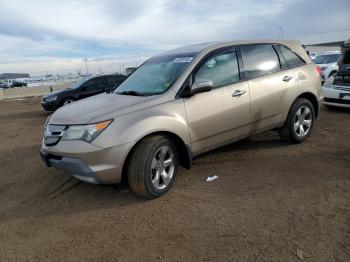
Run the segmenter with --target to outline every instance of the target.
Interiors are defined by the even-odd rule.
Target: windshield
[[[191,53],[192,54],[182,54],[165,56],[157,57],[151,59],[146,62],[141,66],[122,83],[117,89],[115,93],[119,94],[130,95],[141,95],[145,96],[150,95],[155,95],[163,93],[167,91],[187,67],[194,58],[195,54]]]
[[[70,88],[73,89],[78,88],[83,84],[92,78],[94,77],[85,77],[78,82],[73,84]]]
[[[328,54],[326,55],[320,55],[315,58],[314,61],[315,64],[326,64],[333,63],[337,62],[338,58],[339,60],[340,54]]]

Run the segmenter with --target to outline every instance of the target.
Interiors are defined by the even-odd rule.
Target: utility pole
[[[283,38],[283,28],[281,27],[279,27],[279,39],[282,40]]]
[[[88,67],[87,63],[88,59],[86,58],[84,58],[84,60],[86,68],[86,74],[89,75]]]

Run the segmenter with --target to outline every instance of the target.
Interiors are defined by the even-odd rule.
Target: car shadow
[[[267,132],[257,135],[235,142],[229,144],[207,152],[198,155],[195,159],[200,159],[214,154],[218,154],[230,152],[235,153],[233,152],[266,149],[270,149],[284,147],[293,146],[292,144],[281,141],[277,131],[267,131]]]

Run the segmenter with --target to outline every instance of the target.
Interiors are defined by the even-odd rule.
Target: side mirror
[[[189,85],[185,87],[181,95],[182,98],[187,98],[199,93],[207,92],[211,91],[214,87],[214,85],[212,81],[210,80],[199,80],[201,81],[197,81],[191,85],[193,86],[191,88]]]
[[[212,81],[210,80],[199,80],[201,81],[197,81],[192,85],[191,90],[191,95],[194,95],[200,93],[207,92],[211,91],[214,87],[214,85]]]

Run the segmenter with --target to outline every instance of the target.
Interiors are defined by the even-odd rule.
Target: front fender
[[[190,141],[185,110],[183,102],[180,98],[180,100],[174,100],[166,103],[142,110],[140,110],[116,117],[110,126],[99,136],[93,141],[93,144],[104,148],[130,143],[136,143],[144,137],[153,133],[160,132],[169,132],[178,136],[186,145],[190,145]]]

